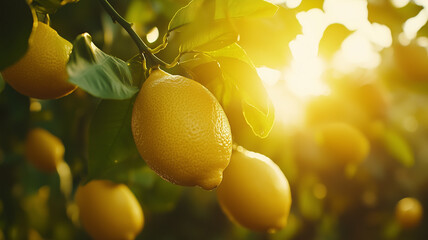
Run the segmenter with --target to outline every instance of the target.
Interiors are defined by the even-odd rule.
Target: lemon
[[[37,128],[30,130],[27,136],[25,146],[25,154],[28,161],[32,164],[38,169],[45,172],[51,172],[55,171],[59,163],[63,161],[64,154],[65,150],[64,146],[60,139],[52,134],[46,130],[41,128]]]
[[[232,150],[232,140],[230,127],[226,116],[221,106],[212,94],[201,84],[185,77],[176,75],[171,75],[161,70],[153,70],[149,77],[144,83],[133,106],[132,121],[132,131],[136,145],[142,157],[152,169],[165,179],[173,183],[186,186],[193,186],[197,185],[205,189],[213,189],[221,182],[223,171],[229,163]]]
[[[68,82],[68,75],[66,71],[66,67],[72,48],[72,44],[58,35],[56,31],[49,26],[39,21],[37,25],[33,30],[31,37],[31,41],[29,44],[29,48],[24,56],[15,64],[5,69],[2,73],[3,79],[17,91],[24,95],[35,98],[44,99],[51,99],[63,97],[75,90],[76,86]]]
[[[240,147],[233,152],[229,166],[225,169],[223,180],[217,189],[217,195],[221,208],[230,219],[247,228],[258,231],[267,231],[272,232],[285,227],[290,210],[292,199],[289,184],[286,178],[278,166],[270,159],[263,155],[246,150]]]
[[[349,124],[341,122],[333,122],[325,124],[321,127],[317,133],[317,141],[322,150],[327,154],[330,158],[342,163],[349,163],[353,164],[362,162],[368,155],[370,148],[369,142],[363,133],[356,128]]]
[[[77,205],[79,209],[79,215],[83,226],[93,239],[100,240],[133,240],[143,228],[144,222],[143,212],[139,203],[129,188],[123,184],[117,184],[107,180],[93,180],[77,189],[75,197]]]
[[[422,219],[423,213],[423,208],[421,204],[417,199],[409,197],[401,199],[396,206],[395,213],[396,219],[400,225],[401,226],[408,229],[413,228],[419,225]]]

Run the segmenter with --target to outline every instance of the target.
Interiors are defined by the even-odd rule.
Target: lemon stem
[[[163,61],[151,52],[149,48],[144,42],[132,28],[132,23],[129,22],[124,19],[111,5],[108,1],[109,0],[99,0],[99,1],[103,7],[111,17],[113,21],[113,22],[117,22],[119,24],[125,29],[136,44],[139,50],[140,54],[144,55],[147,59],[149,63],[150,66],[162,65],[164,66],[169,65]]]

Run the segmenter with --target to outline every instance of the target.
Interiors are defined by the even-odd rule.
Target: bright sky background
[[[297,13],[297,18],[302,27],[302,33],[289,43],[293,58],[290,64],[281,71],[262,68],[257,71],[264,82],[274,104],[278,120],[291,124],[301,122],[300,112],[283,106],[303,105],[311,97],[329,94],[329,88],[322,77],[328,65],[345,74],[361,69],[372,70],[379,66],[381,59],[380,51],[391,46],[392,40],[391,31],[387,26],[376,23],[370,23],[368,19],[367,0],[324,0],[323,9],[312,9],[308,11]],[[342,43],[340,50],[335,53],[331,63],[327,62],[318,55],[318,46],[326,28],[332,23],[340,23],[353,32]],[[416,37],[418,30],[428,22],[428,0],[415,0],[414,3],[424,7],[417,15],[407,20],[403,25],[403,31],[399,37],[400,43],[407,44]],[[270,2],[284,5],[290,8],[298,7],[302,0],[270,0]],[[408,0],[390,0],[393,5],[398,8],[411,4]],[[428,48],[428,38],[417,38],[417,44]],[[276,84],[284,80],[286,84]],[[278,91],[278,87],[283,88]]]

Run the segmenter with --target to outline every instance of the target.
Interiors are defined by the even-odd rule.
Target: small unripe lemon
[[[363,161],[367,156],[369,152],[370,146],[369,142],[365,136],[356,128],[347,123],[339,122],[332,122],[322,126],[317,133],[317,140],[320,146],[329,157],[343,163],[359,163]]]
[[[423,208],[421,204],[418,199],[408,197],[402,199],[397,203],[395,211],[395,215],[397,220],[402,227],[408,229],[413,228],[419,225],[422,219],[423,215]]]
[[[154,70],[144,83],[133,106],[132,121],[132,130],[135,142],[141,156],[153,170],[165,179],[173,183],[186,186],[200,186],[205,189],[213,189],[221,182],[223,171],[229,163],[232,150],[232,140],[230,127],[226,116],[221,106],[214,96],[201,84],[185,77],[176,75],[171,75],[161,70]]]
[[[271,232],[285,227],[290,210],[291,204],[291,194],[288,181],[278,166],[272,160],[265,156],[260,154],[248,151],[239,147],[233,152],[230,163],[224,172],[223,180],[217,189],[217,194],[220,205],[225,214],[232,220],[247,228],[258,231],[267,231]]]
[[[36,128],[29,131],[27,136],[25,146],[25,154],[28,161],[32,164],[38,169],[45,172],[54,172],[59,164],[63,160],[65,149],[63,144],[60,139],[52,134],[46,130],[40,128]]]
[[[77,189],[75,197],[77,205],[79,209],[79,215],[83,226],[93,239],[100,240],[133,240],[142,230],[144,223],[144,219],[143,212],[139,203],[129,188],[123,184],[117,184],[107,180],[93,180]]]
[[[69,94],[78,87],[68,82],[68,75],[66,71],[66,67],[72,48],[72,44],[58,35],[56,31],[49,26],[39,21],[37,25],[33,30],[29,47],[25,55],[15,64],[5,69],[2,73],[3,79],[17,91],[24,95],[35,98],[44,99],[53,99],[62,97]]]

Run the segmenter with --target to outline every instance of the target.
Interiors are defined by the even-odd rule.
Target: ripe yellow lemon
[[[79,215],[83,226],[93,239],[100,240],[133,240],[142,230],[144,223],[144,218],[142,208],[132,192],[125,184],[117,184],[107,180],[93,180],[77,189],[75,197],[77,205],[79,209]]]
[[[396,206],[395,213],[396,219],[401,226],[408,229],[413,228],[419,225],[422,219],[423,213],[423,208],[421,204],[417,199],[409,197],[401,199]]]
[[[217,189],[217,195],[221,208],[229,218],[247,228],[258,231],[267,231],[271,232],[285,227],[290,210],[292,199],[289,184],[286,178],[278,166],[270,159],[263,155],[246,150],[238,146],[238,150],[233,152],[230,163],[224,172],[223,180]]]
[[[44,99],[53,99],[62,97],[69,94],[76,89],[76,86],[68,82],[68,75],[66,71],[66,67],[72,48],[72,44],[58,35],[56,31],[49,26],[39,21],[37,25],[33,30],[29,47],[25,55],[15,64],[5,69],[2,73],[3,79],[17,91],[24,95],[35,98]]]
[[[230,127],[226,116],[221,106],[212,94],[201,84],[185,77],[176,75],[171,75],[161,70],[154,70],[143,85],[134,104],[132,116],[132,130],[135,142],[140,154],[150,167],[162,177],[173,183],[186,186],[193,186],[197,185],[205,189],[213,189],[221,182],[223,171],[229,163],[232,150],[232,140]]]
[[[32,164],[38,169],[45,172],[51,172],[55,171],[59,163],[63,161],[64,154],[65,150],[64,146],[60,139],[44,129],[38,128],[30,130],[27,136],[25,146],[25,154],[28,161]]]
[[[333,122],[325,124],[321,127],[317,133],[317,141],[322,150],[331,158],[339,162],[344,163],[359,163],[363,161],[367,156],[369,152],[370,146],[369,142],[365,136],[356,128],[349,124],[341,122]]]

